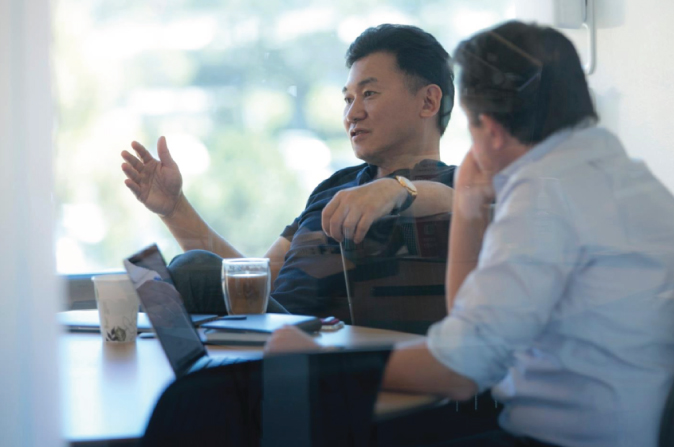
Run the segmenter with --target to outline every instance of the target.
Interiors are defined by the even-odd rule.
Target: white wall
[[[597,31],[597,64],[595,73],[589,77],[590,85],[594,92],[602,124],[618,134],[630,155],[644,160],[655,174],[674,193],[674,0],[595,0]],[[580,49],[585,45],[574,35],[574,41]]]
[[[50,31],[49,0],[0,0],[0,305],[0,446],[53,446],[61,444],[58,399],[59,393],[56,312],[61,298],[56,279],[53,242],[51,137],[53,120],[50,85],[49,53]]]

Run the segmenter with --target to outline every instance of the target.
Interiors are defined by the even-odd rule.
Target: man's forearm
[[[442,395],[455,400],[468,400],[478,392],[477,385],[471,380],[455,372],[438,362],[429,351],[425,340],[413,344],[398,346],[391,354],[384,373],[383,388],[391,390]]]
[[[402,215],[418,217],[450,212],[452,208],[454,194],[454,190],[442,183],[430,181],[414,181],[413,183],[417,190],[417,197],[409,208],[400,214]]]
[[[161,216],[162,220],[167,226],[181,247],[185,251],[199,249],[210,251],[224,258],[230,258],[243,257],[243,255],[212,229],[205,222],[187,200],[182,194],[173,213],[169,216]]]
[[[270,259],[271,286],[273,291],[276,279],[285,261],[285,254],[289,251],[291,244],[290,240],[280,236],[271,246],[264,256],[265,257]]]
[[[450,312],[459,289],[468,275],[475,269],[477,265],[485,231],[489,223],[489,204],[478,197],[472,197],[467,193],[458,193],[454,204],[451,224],[446,288],[447,310]]]

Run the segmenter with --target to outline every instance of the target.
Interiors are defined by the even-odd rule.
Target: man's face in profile
[[[345,86],[343,90],[345,105],[343,120],[355,154],[358,158],[375,165],[381,165],[381,161],[400,154],[404,154],[415,141],[421,131],[422,120],[420,114],[423,104],[422,89],[416,94],[410,92],[409,79],[398,67],[396,57],[391,53],[377,52],[356,61],[352,66]]]

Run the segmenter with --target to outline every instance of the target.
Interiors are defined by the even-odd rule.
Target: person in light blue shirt
[[[674,198],[642,163],[631,160],[614,134],[596,126],[597,119],[577,53],[568,39],[555,30],[516,22],[509,22],[464,41],[454,53],[461,68],[459,79],[461,105],[467,116],[473,144],[456,176],[447,283],[448,317],[431,328],[425,341],[394,350],[384,375],[385,388],[440,393],[461,401],[488,388],[505,407],[499,421],[503,430],[449,445],[552,445],[570,447],[656,447],[663,408],[674,379]],[[272,337],[268,350],[274,351],[310,345],[289,329]]]

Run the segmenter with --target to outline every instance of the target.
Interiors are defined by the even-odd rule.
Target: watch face
[[[416,187],[413,185],[411,181],[404,177],[400,176],[396,176],[396,178],[402,186],[404,186],[408,191],[411,195],[416,195],[417,193]]]

